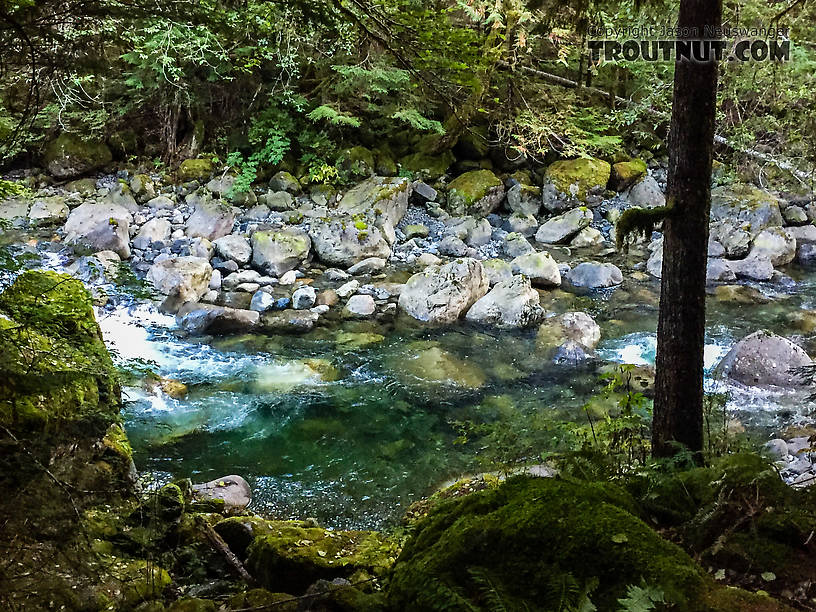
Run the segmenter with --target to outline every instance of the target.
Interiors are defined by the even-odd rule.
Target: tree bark
[[[705,324],[705,294],[711,175],[713,155],[718,65],[712,54],[708,62],[677,61],[675,68],[672,120],[669,142],[669,171],[666,202],[672,210],[664,222],[663,263],[658,331],[652,449],[655,456],[671,456],[684,448],[692,452],[699,462],[703,445],[703,359]],[[703,39],[706,27],[720,27],[722,10],[721,0],[681,0],[678,24],[680,30],[689,29],[691,39]]]

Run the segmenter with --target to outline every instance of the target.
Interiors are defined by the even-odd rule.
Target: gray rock
[[[313,329],[320,316],[319,314],[310,310],[293,310],[274,311],[265,312],[261,315],[260,328],[264,331],[270,333],[304,333]]]
[[[791,236],[786,230],[780,227],[772,227],[761,230],[753,239],[753,245],[748,257],[769,258],[773,266],[781,266],[789,264],[795,259],[797,247],[796,239]]]
[[[235,234],[231,234],[217,239],[214,242],[215,250],[218,255],[224,259],[232,260],[241,265],[245,265],[249,263],[252,258],[252,248],[248,240],[243,236]]]
[[[511,265],[513,274],[522,274],[528,277],[534,285],[546,287],[556,287],[561,285],[561,277],[558,265],[549,253],[543,251],[519,256],[512,260]]]
[[[302,190],[300,182],[291,173],[284,171],[279,171],[274,175],[270,181],[269,186],[273,191],[285,191],[295,195],[299,194]]]
[[[466,257],[472,250],[462,240],[455,236],[448,236],[439,242],[437,246],[439,253],[445,255],[453,257]]]
[[[236,176],[231,175],[226,175],[212,179],[206,185],[206,189],[233,204],[241,206],[253,206],[257,201],[257,197],[251,188],[245,191],[238,191],[235,187]]]
[[[764,229],[770,227],[783,226],[783,220],[780,208],[780,201],[776,196],[750,185],[734,184],[713,189],[711,196],[711,221],[729,221],[739,226],[744,224],[746,229],[750,235],[754,236]]]
[[[132,216],[125,208],[114,204],[106,204],[91,202],[87,202],[72,210],[69,215],[64,230],[66,235],[65,240],[67,244],[79,244],[95,251],[104,250],[110,250],[115,252],[123,259],[130,258],[129,229]]]
[[[39,225],[44,225],[62,223],[67,220],[69,213],[69,207],[65,202],[64,198],[57,196],[41,197],[35,199],[28,213],[28,218]]]
[[[318,219],[313,222],[309,232],[315,252],[320,260],[326,264],[336,266],[348,267],[371,256],[386,259],[391,256],[391,249],[379,228],[375,224],[349,218],[335,218],[331,219]]]
[[[532,215],[537,216],[542,205],[541,188],[519,183],[516,183],[507,190],[506,198],[508,207],[515,213],[524,216]]]
[[[243,510],[250,504],[252,496],[251,488],[243,477],[236,475],[228,475],[203,484],[193,484],[192,489],[194,498],[201,501],[223,501],[225,514],[233,514]]]
[[[260,289],[254,293],[251,300],[249,308],[251,310],[259,312],[265,312],[268,310],[272,309],[276,302],[276,299],[269,293]]]
[[[471,322],[503,328],[526,328],[536,324],[544,317],[544,311],[540,305],[540,300],[538,292],[532,288],[529,278],[519,275],[498,283],[485,295],[475,302],[467,312],[466,319]]]
[[[535,240],[540,243],[553,244],[563,243],[567,242],[581,230],[589,226],[593,219],[593,214],[587,207],[579,207],[551,219],[544,223],[538,230],[535,236]]]
[[[295,290],[292,296],[292,307],[297,310],[303,310],[311,308],[315,304],[317,295],[315,289],[310,286],[304,286]]]
[[[794,369],[813,364],[812,361],[804,350],[787,339],[767,331],[758,331],[740,340],[729,352],[716,367],[715,375],[724,376],[748,386],[774,386],[790,388],[804,385],[805,381],[795,374]]]
[[[155,243],[166,243],[170,240],[171,228],[170,222],[164,218],[157,217],[146,222],[140,229],[133,241],[133,247],[141,249],[146,249]]]
[[[173,200],[168,197],[164,195],[159,195],[145,203],[148,207],[154,210],[171,210],[175,208],[176,204]]]
[[[707,282],[731,282],[737,279],[735,272],[732,269],[729,262],[722,259],[709,257],[707,263],[706,278]]]
[[[485,273],[487,275],[489,284],[491,287],[500,282],[510,280],[513,276],[512,267],[509,262],[497,258],[493,259],[489,259],[482,262]]]
[[[355,264],[348,269],[348,273],[354,275],[368,275],[382,271],[386,265],[386,259],[375,257],[367,258]]]
[[[188,302],[196,302],[208,291],[212,268],[206,259],[186,256],[188,257],[173,257],[155,262],[150,268],[147,275],[147,280],[152,283],[156,290],[165,295],[176,299],[179,306]]]
[[[568,342],[572,342],[588,351],[593,350],[599,343],[601,336],[601,329],[591,316],[584,312],[569,312],[546,319],[541,325],[538,330],[536,341],[537,348],[542,350],[549,351]]]
[[[773,265],[768,257],[762,257],[754,256],[739,260],[729,261],[728,265],[738,278],[757,281],[768,281],[773,277],[774,273]]]
[[[592,227],[587,227],[579,231],[576,235],[569,243],[571,247],[578,248],[587,248],[601,245],[603,242],[603,236],[600,231]]]
[[[804,209],[798,206],[788,206],[783,212],[783,217],[786,224],[796,226],[804,225],[809,222],[807,214]]]
[[[346,298],[352,295],[359,289],[360,285],[359,281],[355,280],[352,280],[340,286],[336,291],[337,295],[341,298]]]
[[[599,288],[606,288],[616,286],[623,282],[623,278],[622,273],[618,267],[611,263],[583,262],[571,270],[566,276],[568,280],[573,286],[577,287],[594,289]]]
[[[519,233],[509,233],[504,239],[502,246],[502,250],[507,256],[516,258],[517,257],[529,255],[536,253],[535,249],[523,235]]]
[[[345,194],[337,207],[340,212],[352,216],[373,213],[375,217],[383,217],[389,221],[392,227],[396,226],[405,215],[412,186],[408,178],[398,177],[372,177],[354,187]]]
[[[208,194],[194,194],[187,197],[187,205],[194,209],[187,222],[185,230],[186,235],[190,237],[202,237],[212,241],[227,235],[231,233],[235,220],[235,212],[231,206],[216,201]]]
[[[489,290],[488,280],[481,263],[474,259],[462,259],[440,266],[429,266],[426,270],[412,276],[404,286],[399,299],[399,307],[413,318],[430,323],[450,323],[456,320]]]
[[[279,230],[261,231],[253,233],[251,238],[252,260],[253,267],[268,275],[280,276],[296,268],[309,258],[312,245],[309,235],[298,229],[286,228]]]
[[[813,266],[816,262],[816,243],[804,243],[799,245],[797,252],[797,261],[804,266]]]
[[[373,297],[369,295],[354,295],[350,297],[343,310],[343,315],[347,317],[356,318],[364,318],[369,317],[374,314],[376,307],[375,301]]]
[[[285,191],[278,191],[276,192],[269,192],[262,195],[260,199],[261,205],[265,205],[269,210],[283,212],[293,210],[297,208],[297,206],[291,194]]]
[[[629,202],[634,206],[642,208],[652,208],[665,206],[665,197],[657,182],[651,175],[647,175],[640,181],[632,186],[625,194]]]
[[[430,202],[436,202],[438,195],[437,190],[426,183],[422,181],[416,181],[413,186],[413,190],[410,198],[410,202],[419,205],[423,205]]]
[[[511,233],[518,233],[526,237],[530,237],[534,235],[538,227],[538,222],[535,216],[531,215],[532,214],[525,215],[518,213],[513,213],[508,218],[505,225],[506,230]]]
[[[227,335],[237,333],[245,333],[253,331],[258,325],[260,318],[259,312],[209,304],[197,303],[188,303],[181,307],[177,315],[179,326],[190,334],[199,335]]]

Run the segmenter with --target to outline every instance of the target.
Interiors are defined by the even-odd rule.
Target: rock
[[[751,256],[741,260],[733,260],[728,262],[728,266],[738,278],[757,281],[768,281],[773,277],[774,273],[773,265],[768,257]]]
[[[551,244],[557,244],[567,242],[582,229],[589,227],[593,219],[593,214],[587,207],[577,207],[559,216],[553,217],[542,225],[536,233],[535,240],[540,243]]]
[[[624,191],[646,176],[647,166],[643,160],[639,159],[632,160],[615,163],[612,167],[611,180],[611,185],[613,189],[620,192]]]
[[[521,183],[514,183],[507,191],[506,197],[508,206],[513,212],[523,216],[538,216],[542,203],[542,191],[540,187],[533,186]]]
[[[237,177],[231,174],[227,174],[222,176],[218,176],[210,181],[206,185],[206,189],[216,195],[220,198],[238,206],[253,206],[257,201],[257,196],[251,188],[241,191],[235,186]]]
[[[812,361],[804,350],[785,338],[766,331],[757,331],[739,341],[729,352],[716,367],[715,375],[724,376],[748,386],[767,386],[790,387],[802,386],[806,383],[793,372],[796,368],[811,365]]]
[[[796,239],[791,236],[786,230],[780,227],[772,227],[761,230],[753,239],[753,245],[748,257],[769,258],[773,266],[783,266],[792,262],[796,256],[797,246]]]
[[[752,238],[752,234],[744,227],[737,225],[733,222],[726,220],[721,222],[713,223],[710,226],[711,238],[715,240],[722,245],[726,256],[733,259],[746,257],[750,250]]]
[[[442,263],[441,259],[435,255],[431,253],[422,253],[416,260],[416,264],[418,268],[423,269],[429,266],[433,265],[437,265]]]
[[[706,276],[707,282],[732,282],[737,278],[729,263],[723,259],[715,258],[708,258]]]
[[[176,204],[173,200],[168,197],[164,195],[159,195],[152,199],[145,204],[150,208],[156,210],[171,210],[175,208]]]
[[[725,249],[721,243],[714,239],[715,238],[710,237],[708,243],[707,254],[709,258],[718,258],[726,256]]]
[[[372,257],[361,261],[348,268],[348,273],[355,275],[370,275],[382,271],[386,265],[386,260],[382,258]]]
[[[66,243],[82,245],[95,251],[104,250],[110,250],[115,252],[123,259],[130,258],[129,229],[132,218],[131,214],[121,206],[91,202],[87,202],[71,211],[64,228]]]
[[[188,302],[197,302],[207,291],[212,272],[212,268],[206,259],[187,256],[185,257],[174,257],[155,262],[150,268],[147,275],[147,279],[160,293],[176,299],[179,306]]]
[[[363,146],[357,145],[341,151],[338,162],[338,167],[354,176],[370,176],[374,173],[375,165],[374,156],[371,150]]]
[[[256,311],[199,303],[188,302],[180,308],[177,317],[180,327],[192,335],[228,335],[238,333],[247,333],[253,331],[258,325],[260,318],[260,313]]]
[[[816,243],[816,226],[810,224],[804,226],[787,228],[787,232],[792,238],[796,240],[798,246],[807,243]]]
[[[715,288],[714,294],[718,302],[733,302],[743,304],[764,304],[770,302],[770,299],[755,288],[743,285],[722,285]]]
[[[545,252],[537,252],[526,255],[522,255],[513,259],[511,265],[513,274],[522,274],[528,277],[534,285],[546,287],[556,287],[561,285],[561,277],[558,265],[549,253]]]
[[[399,160],[402,168],[415,175],[421,175],[425,178],[432,181],[439,178],[446,173],[455,160],[453,153],[448,149],[437,154],[433,153],[420,151],[404,156]]]
[[[766,442],[763,446],[771,457],[778,459],[786,459],[789,455],[787,441],[777,438]]]
[[[487,383],[485,375],[476,365],[471,362],[463,360],[433,343],[419,341],[407,345],[403,354],[393,361],[392,367],[399,378],[408,384],[417,384],[459,388],[457,389],[476,390],[481,388]]]
[[[282,286],[287,286],[291,285],[295,283],[297,279],[297,274],[295,270],[290,270],[283,274],[279,279],[279,284]]]
[[[350,297],[343,310],[343,315],[347,317],[356,318],[365,318],[373,315],[376,309],[376,305],[373,297],[369,295],[354,295]]]
[[[427,226],[420,224],[413,224],[404,226],[403,232],[407,241],[415,237],[424,238],[428,237],[429,233],[429,230]]]
[[[452,181],[448,186],[447,209],[451,214],[483,217],[493,212],[499,205],[504,197],[504,184],[489,170],[475,170],[461,175]]]
[[[285,191],[280,191],[274,192],[270,191],[259,198],[260,203],[269,210],[283,212],[297,209],[297,205],[291,194]]]
[[[611,167],[606,161],[590,158],[579,158],[572,160],[556,161],[547,168],[544,179],[545,185],[542,191],[542,199],[544,207],[551,212],[559,212],[583,203],[589,203],[593,196],[604,191],[609,180],[611,172]]]
[[[789,206],[782,212],[784,220],[787,225],[800,226],[809,223],[809,220],[806,212],[800,206]]]
[[[380,229],[375,225],[363,220],[354,220],[350,218],[333,218],[329,219],[318,219],[313,222],[309,231],[314,249],[319,259],[327,265],[341,266],[347,268],[369,257],[388,259],[391,254],[391,249]]]
[[[586,227],[579,232],[569,243],[571,247],[578,248],[585,248],[599,246],[603,243],[603,236],[600,231],[592,227]]]
[[[502,281],[507,281],[513,278],[512,268],[511,264],[501,259],[489,259],[482,262],[483,268],[488,279],[489,284],[491,287]]]
[[[354,187],[345,194],[337,207],[338,211],[349,216],[374,214],[375,217],[382,217],[388,220],[393,228],[402,220],[406,212],[411,191],[411,184],[408,179],[400,177],[391,178],[383,177],[373,177]]]
[[[812,243],[802,243],[797,250],[797,262],[805,266],[811,266],[816,264],[816,244]]]
[[[248,309],[259,312],[264,312],[273,308],[277,300],[269,293],[262,290],[258,290],[253,295]]]
[[[532,288],[529,278],[519,275],[507,280],[499,282],[485,295],[474,303],[472,307],[467,311],[466,317],[468,321],[485,325],[492,325],[501,328],[523,328],[532,326],[538,323],[544,315],[544,311],[541,307],[538,292]]]
[[[213,165],[211,159],[188,159],[181,162],[178,171],[178,179],[183,183],[194,181],[202,182],[208,179],[211,175],[213,171]]]
[[[218,255],[224,259],[232,260],[241,265],[245,265],[249,263],[252,258],[253,250],[248,240],[243,236],[235,234],[231,234],[217,239],[214,242],[215,250]]]
[[[268,219],[270,215],[270,208],[264,204],[258,204],[245,213],[242,218],[248,221],[264,221]]]
[[[352,280],[340,286],[336,291],[337,295],[341,298],[345,299],[353,294],[359,289],[360,285],[359,281],[355,280]]]
[[[156,188],[154,183],[148,175],[144,174],[137,174],[129,181],[129,186],[132,194],[141,205],[156,197]]]
[[[575,365],[592,357],[582,346],[575,342],[568,340],[554,349],[552,357],[552,362],[557,365]]]
[[[187,221],[185,232],[188,237],[201,237],[213,241],[231,233],[235,222],[235,213],[232,207],[214,200],[209,194],[195,194],[187,197],[187,204],[194,210]]]
[[[568,312],[545,320],[538,329],[536,340],[537,347],[544,350],[551,351],[567,342],[572,342],[588,351],[592,351],[600,341],[601,335],[601,329],[591,316],[584,312]]]
[[[628,201],[634,206],[642,208],[652,208],[665,206],[665,197],[655,179],[651,176],[647,176],[632,186],[625,194]]]
[[[305,310],[310,308],[315,305],[317,295],[315,289],[310,286],[304,286],[295,290],[292,296],[292,307],[296,310]]]
[[[104,142],[87,139],[76,133],[63,132],[46,146],[43,162],[49,174],[60,179],[74,178],[100,168],[112,161],[112,154]]]
[[[116,183],[102,199],[101,203],[121,206],[133,214],[139,212],[139,207],[127,184],[121,181]]]
[[[66,191],[73,193],[77,193],[84,197],[88,197],[94,195],[96,191],[96,179],[92,178],[81,178],[83,179],[78,179],[68,182],[65,186]]]
[[[502,246],[502,250],[507,256],[516,258],[522,256],[530,255],[536,253],[535,249],[522,234],[513,232],[505,236]]]
[[[338,303],[339,299],[338,293],[333,289],[326,289],[318,294],[316,300],[316,305],[320,306],[324,306],[333,307]]]
[[[610,263],[584,262],[570,270],[566,277],[570,284],[575,287],[579,287],[592,289],[613,287],[622,283],[623,279],[622,273],[618,267]]]
[[[171,231],[171,223],[165,218],[158,217],[149,220],[142,226],[133,241],[133,247],[144,250],[149,248],[155,243],[161,243],[165,244],[169,242]]]
[[[309,259],[312,244],[309,235],[300,229],[287,229],[264,231],[256,231],[251,238],[252,266],[266,274],[278,276],[293,270]]]
[[[471,253],[471,249],[459,238],[455,236],[447,236],[438,243],[437,248],[440,254],[452,257],[466,257]]]
[[[302,189],[300,182],[291,173],[284,171],[278,171],[272,178],[269,183],[269,187],[274,191],[283,191],[295,195],[299,194]]]
[[[305,333],[311,330],[318,320],[320,315],[309,310],[281,310],[279,311],[270,311],[266,312],[261,315],[260,328],[267,333]]]
[[[222,274],[220,270],[214,269],[211,275],[210,282],[209,280],[208,289],[218,291],[221,289],[222,281]]]
[[[69,215],[69,208],[62,197],[56,196],[35,198],[28,213],[28,218],[32,221],[39,225],[44,225],[57,224],[65,222]]]
[[[491,241],[493,229],[488,220],[484,218],[477,220],[472,220],[473,222],[468,224],[467,234],[465,240],[466,244],[471,247],[479,247],[489,244]]]
[[[410,278],[402,290],[399,300],[400,308],[415,319],[431,323],[450,323],[456,320],[488,291],[488,280],[481,263],[474,259],[465,259],[451,262],[441,266],[431,266]]]
[[[776,196],[750,185],[740,184],[718,187],[712,190],[711,199],[711,221],[727,221],[739,227],[743,226],[752,238],[765,228],[783,226],[783,219],[780,209],[780,201]]]
[[[524,215],[517,213],[513,213],[508,218],[504,227],[508,232],[520,234],[525,237],[530,237],[535,234],[539,224],[535,216],[531,215]]]
[[[437,200],[438,194],[434,188],[422,181],[416,181],[413,185],[413,189],[409,199],[410,203],[418,205],[424,205],[431,202],[435,202]]]

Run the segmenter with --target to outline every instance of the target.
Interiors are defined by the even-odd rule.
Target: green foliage
[[[314,122],[324,121],[333,126],[344,126],[358,128],[361,124],[360,120],[354,117],[340,113],[328,105],[321,105],[306,115],[307,117]]]
[[[662,604],[666,603],[662,589],[644,584],[643,586],[631,585],[627,590],[626,597],[618,599],[620,605],[619,612],[649,612],[656,609],[658,604]]]

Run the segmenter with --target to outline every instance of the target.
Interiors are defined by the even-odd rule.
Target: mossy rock
[[[547,168],[545,175],[545,180],[553,185],[559,192],[584,203],[590,193],[605,189],[611,174],[611,166],[605,161],[592,158],[577,158],[579,159],[556,161]]]
[[[283,589],[290,592],[301,594],[318,579],[332,580],[336,578],[348,578],[360,570],[375,575],[382,575],[391,568],[397,552],[396,544],[378,533],[365,531],[333,531],[318,527],[307,521],[266,521],[252,526],[255,537],[248,549],[247,568],[260,584],[268,588]],[[219,524],[218,531],[224,528]]]
[[[359,145],[343,150],[340,155],[340,167],[354,176],[362,177],[365,176],[371,176],[374,172],[375,166],[374,155],[371,150]]]
[[[400,158],[400,165],[403,170],[422,177],[428,180],[436,180],[446,173],[455,160],[453,153],[449,149],[438,153],[416,152]]]
[[[497,208],[504,196],[504,186],[501,180],[490,170],[474,170],[463,174],[452,181],[448,187],[447,207],[449,212],[458,215],[466,215],[485,216]]]
[[[182,598],[172,603],[167,609],[168,612],[216,612],[217,607],[213,601],[196,598]]]
[[[399,170],[393,156],[392,152],[387,147],[381,147],[374,150],[375,160],[375,174],[382,176],[393,176],[397,175]]]
[[[700,609],[699,600],[710,588],[710,581],[700,567],[677,546],[662,539],[636,515],[635,501],[622,490],[610,484],[574,483],[553,479],[514,477],[499,487],[441,504],[419,523],[398,560],[389,586],[388,601],[392,609],[437,610],[453,608],[488,609],[489,598],[500,600],[508,609],[557,610],[565,589],[591,591],[591,601],[601,610],[616,609],[616,600],[625,596],[628,586],[644,583],[661,589],[678,610]]]
[[[459,159],[478,161],[486,157],[489,153],[488,132],[487,126],[473,126],[460,135],[454,148],[454,152]]]
[[[248,608],[252,608],[276,610],[283,612],[295,612],[298,608],[298,604],[300,600],[293,596],[285,593],[276,593],[260,588],[256,588],[233,596],[227,601],[227,610],[244,610]]]
[[[618,191],[624,191],[633,185],[646,175],[647,165],[643,160],[637,159],[615,163],[612,167],[612,183],[614,188]]]
[[[112,159],[111,151],[105,143],[97,140],[86,139],[78,134],[64,132],[48,144],[44,153],[43,162],[50,175],[62,179],[74,178],[100,168],[109,163]]]
[[[178,179],[182,182],[187,182],[195,180],[200,182],[208,179],[212,174],[214,168],[211,160],[207,159],[186,159],[180,165],[178,171]]]

